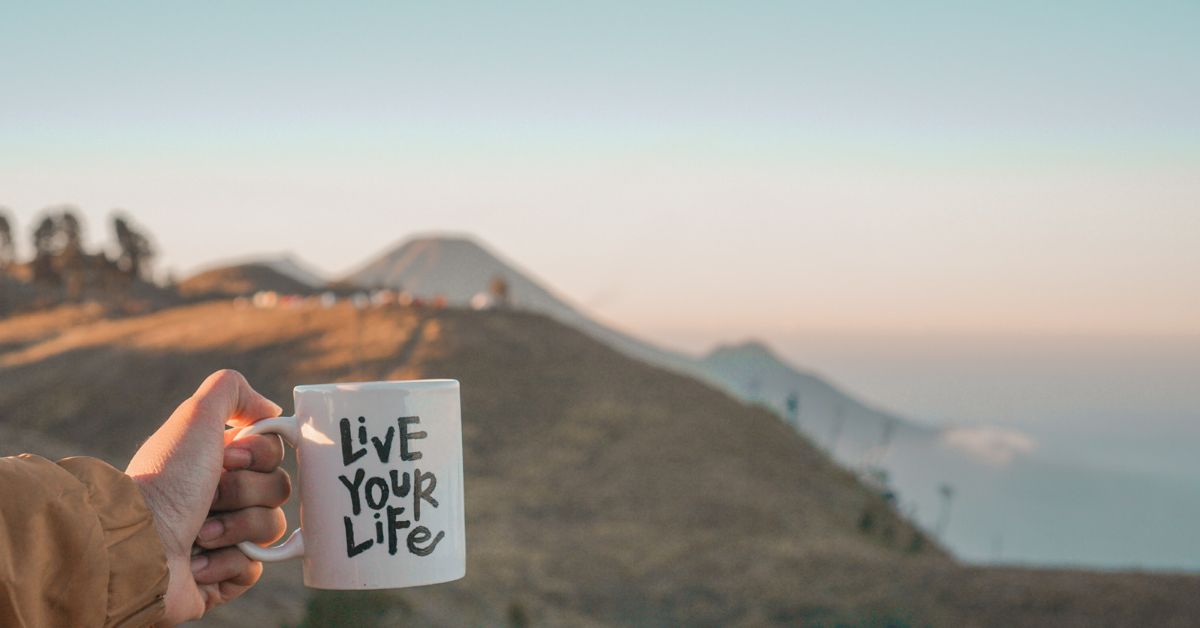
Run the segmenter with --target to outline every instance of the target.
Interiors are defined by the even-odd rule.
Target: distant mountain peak
[[[466,232],[444,231],[432,231],[414,234],[410,237],[405,239],[401,244],[426,243],[426,242],[439,243],[458,243],[474,245],[480,248],[484,248],[477,237],[472,234]]]
[[[388,288],[405,290],[421,298],[444,297],[450,305],[466,306],[479,293],[491,290],[493,281],[499,278],[505,282],[510,303],[519,308],[546,313],[560,319],[582,318],[574,308],[540,284],[537,280],[485,246],[476,238],[466,233],[420,233],[396,244],[344,279],[348,283],[366,288]]]
[[[317,285],[296,277],[278,266],[279,261],[264,260],[260,260],[218,267],[203,271],[186,278],[180,282],[178,287],[180,294],[189,297],[228,297],[249,295],[264,290],[290,294],[302,294],[314,291]]]
[[[713,349],[713,353],[724,351],[750,352],[761,353],[770,353],[770,349],[765,342],[755,339],[747,339],[740,342],[725,342]]]
[[[457,232],[428,232],[413,235],[395,244],[387,249],[382,257],[397,256],[407,251],[445,248],[465,250],[472,250],[485,253],[490,256],[497,257],[495,253],[491,252],[476,238],[470,234]]]
[[[769,357],[778,360],[777,356],[765,342],[755,339],[750,339],[736,343],[725,343],[717,346],[709,352],[708,356],[723,355],[743,355],[761,357]]]
[[[214,264],[207,265],[194,272],[191,276],[195,276],[214,271],[223,271],[240,267],[265,267],[312,288],[318,288],[328,284],[328,279],[310,264],[291,251],[284,251],[278,253],[249,256],[223,260]]]

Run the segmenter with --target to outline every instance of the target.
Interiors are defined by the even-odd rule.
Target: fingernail
[[[196,556],[191,559],[190,564],[191,572],[195,574],[204,569],[209,563],[209,556],[202,554]]]
[[[206,521],[203,525],[198,534],[198,539],[202,541],[212,541],[221,535],[224,531],[224,524],[218,519],[214,518]]]
[[[249,466],[252,461],[252,456],[251,452],[245,449],[237,448],[228,448],[224,450],[223,465],[226,469],[241,469]]]

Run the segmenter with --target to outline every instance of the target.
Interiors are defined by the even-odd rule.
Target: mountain
[[[421,297],[445,296],[450,304],[466,306],[476,293],[487,290],[493,278],[500,277],[507,283],[514,308],[540,313],[581,331],[631,357],[709,382],[738,398],[766,406],[788,418],[787,397],[797,394],[801,408],[796,427],[820,444],[833,447],[834,457],[848,466],[859,466],[876,452],[884,438],[899,435],[936,439],[936,431],[861,403],[823,379],[786,364],[760,343],[721,347],[702,358],[664,349],[597,321],[549,290],[527,273],[468,237],[425,236],[408,240],[347,276],[344,281],[366,287],[385,287],[407,290]]]
[[[691,374],[696,374],[695,361],[689,356],[660,348],[595,321],[533,278],[532,274],[518,268],[475,240],[465,236],[425,236],[409,239],[345,277],[342,281],[368,288],[389,288],[403,290],[427,299],[440,295],[451,305],[467,306],[476,294],[487,291],[492,281],[498,277],[506,283],[511,307],[541,314],[582,331],[628,355],[652,364]]]
[[[760,341],[721,346],[701,357],[666,350],[601,323],[546,288],[527,273],[468,238],[423,237],[409,241],[373,261],[350,278],[364,284],[407,288],[422,296],[447,295],[451,303],[464,304],[499,275],[509,284],[516,309],[539,312],[581,331],[628,356],[701,380],[750,404],[768,408],[844,466],[869,482],[875,489],[896,499],[900,509],[962,558],[981,563],[1016,562],[1046,565],[1083,564],[1107,568],[1192,569],[1200,560],[1194,552],[1174,552],[1169,548],[1190,546],[1186,533],[1171,522],[1193,518],[1200,508],[1189,487],[1180,487],[1168,495],[1150,479],[1112,470],[1081,467],[1042,455],[1034,438],[1020,432],[986,425],[927,426],[863,402],[820,376],[786,362]],[[1158,538],[1157,543],[1127,543],[1125,538]],[[1128,509],[1112,505],[1116,493]]]
[[[918,437],[935,438],[940,430],[920,425],[866,405],[822,378],[787,363],[762,342],[748,341],[744,343],[718,346],[700,360],[702,369],[709,379],[734,396],[768,407],[781,416],[840,461],[850,466],[858,466],[877,457],[899,437]]]
[[[426,236],[409,239],[346,277],[343,281],[365,287],[384,287],[407,290],[420,297],[444,296],[450,304],[466,306],[477,292],[486,291],[494,277],[506,281],[513,308],[542,314],[575,328],[635,359],[708,381],[739,398],[771,407],[784,416],[787,396],[798,391],[803,398],[803,416],[811,421],[801,427],[821,443],[820,431],[844,422],[844,432],[839,439],[848,452],[859,452],[873,447],[886,423],[910,427],[909,421],[867,407],[827,382],[783,363],[760,342],[736,347],[720,347],[703,359],[659,347],[595,320],[538,282],[531,274],[514,266],[469,237]]]
[[[787,364],[760,342],[718,347],[704,358],[664,349],[597,321],[549,290],[527,273],[468,237],[425,236],[409,239],[342,280],[365,287],[401,288],[423,297],[444,296],[451,305],[466,305],[497,276],[507,283],[513,308],[542,314],[578,330],[632,358],[704,381],[746,402],[767,407],[823,448],[845,467],[874,475],[881,490],[897,491],[907,510],[916,513],[936,513],[940,507],[939,487],[948,478],[941,471],[975,466],[971,461],[946,450],[938,431],[863,404],[823,379]],[[788,397],[796,395],[799,411],[794,414],[787,409]],[[928,529],[934,529],[936,521],[925,518]],[[945,463],[930,469],[931,460]]]
[[[308,294],[314,292],[314,286],[279,270],[276,265],[255,262],[223,266],[200,272],[181,281],[178,286],[180,294],[189,298],[223,298],[252,295],[260,291],[272,291],[284,294]]]
[[[290,387],[301,383],[452,376],[462,381],[469,564],[466,579],[445,585],[381,592],[317,592],[300,587],[298,563],[268,565],[263,582],[244,599],[212,615],[207,625],[478,625],[995,625],[1185,625],[1200,613],[1200,577],[965,567],[955,562],[868,489],[764,409],[747,406],[698,381],[630,359],[587,336],[539,315],[514,311],[432,310],[394,306],[357,310],[345,302],[332,308],[240,308],[217,300],[113,320],[92,309],[72,307],[0,320],[0,452],[93,453],[121,465],[140,442],[210,370],[237,367],[264,393],[290,407]]]
[[[892,495],[904,513],[941,539],[957,555],[976,561],[1018,560],[1049,564],[1068,564],[1091,558],[1106,566],[1147,565],[1172,569],[1195,563],[1192,558],[1173,560],[1114,549],[1135,525],[1113,526],[1100,496],[1084,501],[1067,498],[1078,510],[1107,522],[1085,543],[1065,544],[1048,542],[1046,534],[1075,538],[1076,517],[1063,516],[1062,508],[1046,505],[1046,483],[1038,474],[1078,478],[1069,485],[1089,495],[1099,495],[1096,481],[1088,483],[1086,469],[1055,470],[1056,461],[1035,459],[1036,443],[1022,434],[981,426],[930,427],[864,403],[820,376],[788,363],[760,342],[723,345],[700,357],[663,349],[597,321],[522,270],[468,237],[427,236],[408,240],[343,280],[361,286],[406,289],[421,297],[445,296],[451,304],[464,305],[498,276],[506,282],[515,309],[540,313],[582,332],[632,358],[701,380],[743,401],[771,410],[845,467],[868,480],[877,491]],[[1164,507],[1147,497],[1144,512],[1161,514],[1161,522],[1190,509]],[[944,496],[945,489],[959,494],[951,512]],[[1138,485],[1130,478],[1112,479],[1112,486]]]
[[[441,294],[452,305],[467,306],[476,294],[487,291],[492,281],[498,277],[507,282],[511,302],[521,309],[542,312],[555,312],[560,316],[579,314],[531,278],[473,240],[464,236],[431,236],[410,239],[347,276],[344,280],[368,288],[385,288],[402,289],[427,299]]]

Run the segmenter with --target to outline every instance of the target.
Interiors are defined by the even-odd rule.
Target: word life
[[[435,536],[427,526],[419,525],[423,508],[438,508],[438,502],[433,494],[438,482],[435,474],[416,467],[410,472],[392,468],[384,475],[367,477],[366,471],[361,467],[338,477],[349,493],[352,516],[344,516],[347,555],[352,558],[374,547],[385,548],[393,556],[399,551],[401,530],[408,530],[404,543],[408,551],[418,556],[426,556],[432,553],[446,534],[440,530]],[[394,454],[393,445],[397,440],[398,462],[413,462],[422,459],[422,453],[413,449],[413,441],[427,438],[426,431],[410,431],[410,427],[420,424],[419,416],[398,417],[396,425],[388,427],[382,438],[378,435],[368,436],[365,417],[358,417],[356,430],[348,417],[339,421],[342,458],[346,468],[373,453],[382,464],[388,464]],[[369,510],[374,522],[373,530],[368,529],[365,535],[358,533],[354,521]]]

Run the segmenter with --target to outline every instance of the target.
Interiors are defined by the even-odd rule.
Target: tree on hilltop
[[[37,224],[32,233],[34,256],[31,264],[33,280],[40,281],[55,282],[58,278],[54,268],[55,244],[57,229],[56,222],[52,216],[46,214]]]
[[[82,222],[76,214],[76,209],[71,206],[64,206],[57,218],[57,248],[60,253],[69,256],[81,256],[83,252],[83,229]]]
[[[147,271],[155,253],[148,237],[133,227],[130,220],[119,214],[113,216],[113,227],[116,235],[119,251],[117,262],[118,268],[131,277],[136,279],[141,277],[143,273]]]
[[[86,283],[87,259],[83,246],[83,225],[76,213],[77,209],[65,205],[57,219],[58,271],[72,299],[80,298]]]
[[[6,269],[14,263],[16,258],[15,243],[12,231],[12,223],[9,218],[9,211],[5,208],[0,207],[0,269]]]
[[[73,295],[81,292],[90,266],[89,256],[84,248],[84,228],[76,207],[68,205],[47,208],[33,231],[34,257],[31,266],[34,281],[66,285]]]

